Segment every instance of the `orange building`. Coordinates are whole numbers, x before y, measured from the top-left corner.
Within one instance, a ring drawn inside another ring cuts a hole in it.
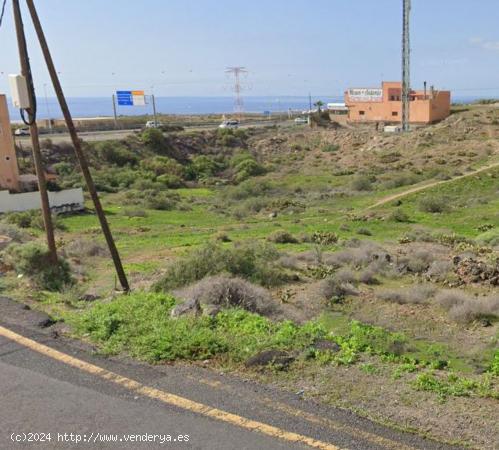
[[[345,92],[345,102],[348,108],[348,122],[382,122],[386,124],[400,123],[402,116],[402,82],[382,82],[382,88],[370,88],[350,89]],[[431,124],[442,120],[450,115],[451,91],[437,91],[432,86],[429,90],[411,91],[410,98],[410,124]]]
[[[13,140],[9,115],[6,97],[5,95],[0,95],[0,190],[5,189],[15,191],[19,191],[20,187],[20,180],[15,149]]]

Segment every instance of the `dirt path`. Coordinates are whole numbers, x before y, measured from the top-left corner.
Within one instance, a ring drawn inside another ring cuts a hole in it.
[[[449,180],[445,180],[432,182],[421,186],[414,187],[405,191],[385,197],[367,208],[369,210],[386,204],[392,201],[405,197],[414,193],[420,192],[425,190],[436,186],[453,182],[465,178],[470,177],[494,168],[499,166],[499,162],[495,162],[469,173],[453,178]]]

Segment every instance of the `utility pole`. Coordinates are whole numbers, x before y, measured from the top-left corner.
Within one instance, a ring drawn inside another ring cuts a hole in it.
[[[411,51],[410,46],[410,24],[411,0],[403,0],[403,25],[402,48],[402,130],[406,132],[410,130],[410,94],[411,90],[410,83],[410,55]]]
[[[157,114],[156,107],[155,96],[153,93],[151,96],[152,100],[153,112],[154,117],[155,127],[157,127]]]
[[[13,0],[13,5],[14,17],[22,74],[25,78],[28,89],[29,101],[29,108],[23,110],[23,119],[30,129],[33,157],[36,173],[38,180],[38,185],[40,194],[44,225],[49,253],[50,263],[54,265],[58,262],[57,252],[55,240],[45,175],[40,148],[38,128],[36,121],[36,100],[29,58],[20,7],[19,0]],[[24,117],[25,112],[28,116],[27,121]]]
[[[113,109],[114,119],[114,123],[115,129],[118,129],[118,120],[117,113],[116,100],[116,96],[114,93],[112,96]]]
[[[313,111],[312,110],[312,97],[310,92],[309,94],[309,112]]]
[[[38,16],[33,0],[27,0],[28,7],[45,60],[53,85],[58,100],[65,119],[66,123],[75,151],[78,160],[98,217],[100,224],[111,254],[119,280],[122,287],[125,292],[129,292],[130,288],[122,263],[103,209],[81,145],[81,141],[78,137],[76,129],[64,95],[60,81]]]
[[[228,67],[225,72],[234,76],[234,82],[235,80],[234,87],[235,96],[234,105],[234,111],[238,117],[239,121],[241,121],[241,116],[244,110],[244,103],[241,95],[242,91],[241,81],[240,79],[242,74],[248,73],[245,67],[241,67]]]

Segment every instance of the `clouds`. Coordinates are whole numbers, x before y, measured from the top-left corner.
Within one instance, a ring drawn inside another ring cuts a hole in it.
[[[486,40],[480,37],[474,37],[470,39],[470,43],[483,49],[491,51],[498,51],[499,53],[499,41],[492,41]]]

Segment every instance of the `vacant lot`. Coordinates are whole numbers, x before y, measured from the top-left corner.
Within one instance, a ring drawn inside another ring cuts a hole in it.
[[[2,255],[2,292],[52,313],[60,330],[95,342],[104,354],[126,353],[151,362],[189,361],[254,377],[321,401],[349,408],[382,422],[475,447],[492,448],[499,439],[497,427],[499,420],[499,166],[499,110],[485,107],[472,107],[455,113],[443,123],[402,135],[385,135],[368,128],[309,128],[159,133],[155,129],[120,142],[99,143],[86,148],[134,292],[128,297],[115,292],[115,275],[89,202],[86,214],[57,218],[57,239],[65,264],[49,273],[43,272],[44,249],[39,214],[14,214],[3,217],[0,233],[13,239]],[[45,143],[44,155],[63,187],[82,185],[69,146]],[[383,198],[439,181],[436,185],[370,209]],[[30,169],[27,156],[22,167]],[[488,165],[490,169],[471,174]]]

